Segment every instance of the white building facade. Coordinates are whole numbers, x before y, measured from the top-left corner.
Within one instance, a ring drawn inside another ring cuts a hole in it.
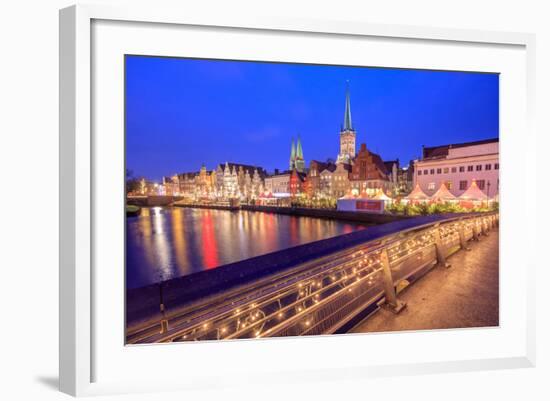
[[[417,183],[427,195],[433,195],[443,182],[454,196],[459,196],[467,190],[474,179],[479,187],[489,198],[494,198],[499,192],[499,142],[497,138],[487,140],[457,144],[452,144],[434,147],[424,147],[422,159],[414,161],[413,189]]]
[[[265,178],[265,192],[270,193],[276,196],[289,196],[290,190],[290,172],[284,172],[286,173],[272,175]]]

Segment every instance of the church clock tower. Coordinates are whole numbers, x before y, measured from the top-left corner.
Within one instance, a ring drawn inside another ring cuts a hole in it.
[[[350,101],[349,84],[346,89],[345,111],[344,116],[344,121],[340,133],[340,150],[337,159],[337,163],[342,163],[351,164],[352,161],[356,154],[356,133],[352,126],[351,111]]]

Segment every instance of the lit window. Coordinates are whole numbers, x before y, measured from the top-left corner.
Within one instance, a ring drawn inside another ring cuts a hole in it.
[[[435,188],[435,182],[430,182],[428,185],[428,190],[434,190]]]
[[[449,168],[444,168],[443,171],[444,174],[448,174],[449,172]]]
[[[452,190],[452,183],[451,181],[447,181],[446,183],[445,181],[445,184],[448,190]]]

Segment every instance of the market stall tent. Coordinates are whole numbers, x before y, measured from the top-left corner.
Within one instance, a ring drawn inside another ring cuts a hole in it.
[[[381,189],[379,189],[376,194],[371,198],[373,199],[378,200],[382,200],[386,203],[385,204],[393,203],[393,199],[385,194],[383,190]]]
[[[392,198],[386,195],[383,190],[379,189],[378,190],[374,196],[373,195],[373,199],[383,200],[387,201],[391,201],[392,199]]]
[[[411,193],[405,197],[406,200],[410,202],[421,201],[425,201],[429,200],[429,196],[422,191],[419,185],[420,184],[417,184]]]
[[[464,201],[481,201],[486,199],[487,195],[483,192],[479,188],[475,180],[473,180],[470,186],[464,193],[460,195],[458,199]]]
[[[438,202],[445,202],[456,201],[456,196],[452,194],[444,183],[442,183],[438,190],[432,195],[430,199],[433,201]]]

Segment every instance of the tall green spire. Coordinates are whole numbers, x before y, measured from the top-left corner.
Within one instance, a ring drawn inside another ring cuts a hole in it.
[[[299,134],[298,136],[297,142],[296,159],[304,160],[303,154],[301,142]]]
[[[351,115],[350,96],[349,85],[349,81],[347,81],[346,91],[345,110],[344,122],[342,131],[353,131],[352,120]]]
[[[296,155],[295,166],[296,170],[300,172],[305,172],[305,163],[303,155],[302,147],[300,137],[298,134]]]
[[[289,164],[289,169],[292,170],[293,170],[295,166],[296,154],[296,149],[294,141],[294,137],[292,140],[291,147],[291,154]]]

